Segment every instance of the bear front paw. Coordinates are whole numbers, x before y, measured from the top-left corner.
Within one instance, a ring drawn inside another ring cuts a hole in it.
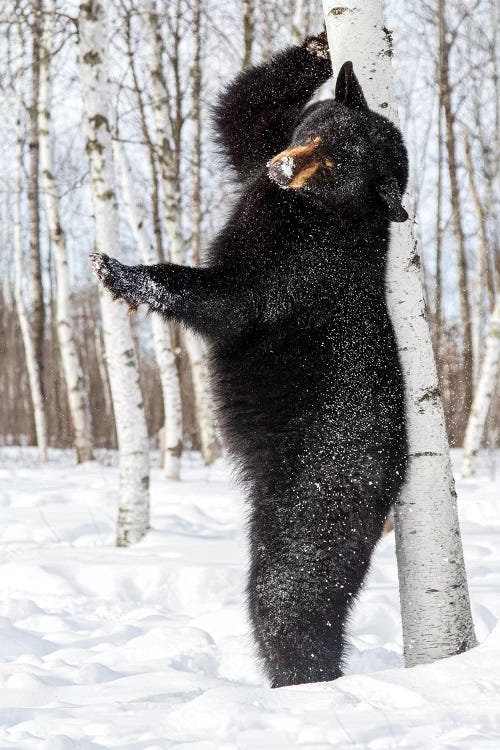
[[[137,282],[135,278],[135,269],[124,265],[117,260],[108,256],[103,253],[95,252],[90,254],[90,261],[94,272],[103,287],[109,291],[113,300],[122,299],[128,304],[130,310],[135,311],[139,303],[136,292]]]
[[[326,29],[318,35],[314,36],[310,36],[305,39],[303,46],[311,55],[325,59],[329,59],[330,55]]]

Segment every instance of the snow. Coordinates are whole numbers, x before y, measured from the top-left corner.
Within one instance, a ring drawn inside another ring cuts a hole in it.
[[[100,461],[74,467],[70,452],[50,451],[48,465],[39,465],[34,448],[0,448],[0,502],[2,517],[0,556],[0,749],[98,750],[102,748],[207,750],[350,749],[480,750],[500,748],[500,481],[492,476],[491,457],[483,456],[479,479],[458,482],[462,530],[476,629],[481,645],[472,651],[439,663],[402,670],[400,621],[393,535],[386,536],[378,547],[370,575],[352,619],[347,675],[335,682],[274,690],[267,688],[252,649],[244,607],[245,562],[244,509],[239,492],[229,481],[229,472],[222,461],[207,469],[191,454],[183,459],[184,482],[165,481],[157,468],[152,475],[152,529],[141,543],[129,549],[114,548],[118,474],[113,453],[99,454]]]

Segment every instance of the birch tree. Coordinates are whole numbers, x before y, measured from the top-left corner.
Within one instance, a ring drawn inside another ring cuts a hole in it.
[[[452,104],[452,86],[450,78],[450,54],[456,35],[448,39],[445,6],[445,0],[438,1],[439,49],[439,78],[440,100],[443,106],[448,169],[450,184],[450,199],[452,211],[452,222],[456,248],[461,322],[462,330],[464,378],[464,399],[463,410],[467,419],[472,404],[473,392],[474,353],[473,344],[470,297],[467,270],[464,232],[462,223],[457,161],[457,148],[455,132],[455,114]]]
[[[94,341],[97,363],[104,401],[104,415],[108,423],[113,424],[113,408],[111,390],[108,371],[102,337],[102,332],[100,326],[96,324],[94,327]]]
[[[472,621],[459,527],[453,476],[429,328],[427,322],[420,268],[420,253],[413,237],[411,222],[393,226],[387,277],[387,300],[397,339],[406,388],[409,467],[406,485],[395,509],[397,555],[403,628],[405,664],[411,666],[432,661],[462,652],[476,643]],[[347,60],[351,60],[371,108],[398,123],[398,119],[391,68],[392,44],[391,33],[384,24],[381,0],[366,0],[362,3],[346,0],[339,7],[334,0],[323,0],[323,4],[334,72]]]
[[[24,349],[34,416],[36,435],[40,461],[44,462],[47,458],[47,431],[45,407],[41,383],[41,375],[36,354],[29,315],[23,296],[23,279],[26,275],[23,260],[22,207],[22,191],[24,148],[22,133],[22,118],[19,114],[18,121],[17,164],[14,203],[14,298],[19,319]]]
[[[255,20],[255,11],[254,0],[241,0],[243,31],[243,52],[242,69],[245,70],[250,67],[252,59],[252,54],[254,38]]]
[[[153,98],[153,110],[156,128],[156,136],[157,150],[160,166],[164,215],[163,218],[169,245],[169,252],[170,260],[175,263],[183,263],[183,239],[181,227],[180,206],[180,192],[176,167],[178,162],[178,154],[175,153],[180,143],[180,117],[173,118],[170,109],[170,97],[166,81],[164,69],[164,44],[155,0],[144,0],[146,26],[150,51],[150,68]],[[168,123],[175,119],[176,131],[171,134],[167,132]]]
[[[40,214],[39,191],[39,148],[38,115],[40,87],[40,60],[43,14],[44,10],[42,0],[33,0],[33,17],[31,29],[32,52],[31,59],[31,101],[28,109],[29,131],[29,169],[28,192],[29,233],[30,265],[33,303],[32,326],[33,344],[40,374],[40,382],[42,382],[43,364],[45,312],[42,278],[40,247]]]
[[[163,320],[158,316],[153,314],[151,321],[156,360],[159,368],[164,403],[166,440],[164,468],[166,478],[179,479],[180,473],[180,459],[182,451],[182,417],[181,396],[177,368],[173,351],[170,330]],[[134,186],[134,180],[124,146],[117,138],[113,143],[116,160],[119,168],[123,198],[127,219],[132,231],[144,264],[151,265],[161,262],[156,248],[149,238],[145,224],[144,207],[137,195]]]
[[[192,109],[193,133],[192,184],[192,236],[191,240],[193,265],[198,266],[200,262],[201,240],[201,150],[201,75],[201,0],[194,0],[192,25],[193,29],[193,39],[194,49],[192,71]]]
[[[466,478],[476,475],[476,460],[480,449],[489,410],[498,379],[500,363],[500,295],[498,295],[489,323],[485,346],[485,350],[475,394],[468,422],[464,440],[464,450],[462,468],[462,476]]]
[[[299,44],[301,39],[304,35],[304,0],[295,0],[295,4],[293,17],[291,35],[292,43]]]
[[[38,123],[42,191],[48,230],[54,254],[56,277],[56,327],[74,434],[74,444],[77,463],[92,460],[92,428],[89,402],[84,383],[83,374],[77,352],[74,327],[70,305],[70,288],[65,234],[61,224],[58,194],[54,176],[52,146],[51,99],[51,86],[50,69],[52,53],[53,21],[55,11],[54,0],[45,0],[45,8],[41,49],[40,80]]]
[[[479,248],[478,252],[479,280],[480,293],[483,294],[485,284],[488,295],[489,310],[493,310],[495,295],[495,288],[493,275],[489,260],[490,255],[486,230],[486,214],[479,194],[471,152],[470,136],[468,130],[464,128],[464,144],[465,164],[469,183],[470,191],[477,219],[478,230]]]
[[[169,247],[169,257],[173,263],[184,264],[183,240],[181,228],[181,215],[180,194],[176,167],[179,157],[180,141],[180,124],[179,111],[174,119],[174,131],[169,138],[167,123],[172,120],[169,110],[170,99],[163,67],[163,41],[155,0],[144,0],[145,17],[151,56],[151,77],[153,93],[153,105],[160,165],[165,225]],[[211,402],[203,349],[199,338],[188,329],[184,334],[184,341],[190,363],[196,410],[196,414],[204,463],[212,463],[219,454],[211,408]]]
[[[124,0],[120,0],[124,16],[124,31],[128,60],[133,86],[133,90],[137,103],[140,126],[144,142],[147,150],[151,176],[151,210],[153,225],[153,230],[158,258],[164,260],[162,230],[160,212],[160,196],[158,169],[155,146],[150,131],[144,98],[144,92],[139,79],[138,68],[136,60],[136,51],[133,46],[131,22],[132,10],[125,6]]]
[[[118,521],[117,542],[120,547],[141,540],[149,525],[149,462],[148,439],[142,395],[139,384],[136,356],[125,304],[112,301],[108,294],[100,292],[105,347],[118,441],[120,469],[120,501]],[[120,255],[118,214],[116,201],[112,143],[108,112],[110,93],[106,62],[107,36],[107,12],[100,0],[88,0],[81,4],[78,22],[80,74],[88,129],[87,148],[95,221],[96,246],[107,251],[115,257]]]
[[[442,198],[442,178],[443,172],[442,155],[443,149],[442,126],[442,113],[441,98],[439,95],[438,108],[438,140],[437,169],[438,171],[436,189],[436,214],[435,237],[436,246],[435,269],[435,304],[434,308],[435,316],[435,354],[438,376],[440,383],[442,383],[443,376],[442,369],[442,357],[443,351],[442,330],[443,326],[442,305],[442,247],[443,243],[442,212],[443,203]]]

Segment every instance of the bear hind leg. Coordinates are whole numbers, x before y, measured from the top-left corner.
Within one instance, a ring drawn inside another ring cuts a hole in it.
[[[248,589],[250,613],[255,637],[268,674],[273,686],[332,680],[341,676],[345,641],[345,629],[349,614],[369,567],[372,553],[381,534],[386,513],[374,503],[367,503],[363,495],[351,491],[342,502],[331,500],[322,505],[312,502],[293,502],[278,510],[279,503],[267,503],[254,514],[251,532],[251,568]]]
[[[287,569],[286,573],[278,566],[269,565],[252,569],[249,584],[249,605],[254,634],[264,666],[273,687],[314,682],[334,680],[342,675],[341,662],[344,644],[344,624],[347,618],[350,600],[346,592],[332,597],[326,587],[321,591],[318,586],[318,580],[313,587],[310,581],[304,579],[303,571]]]

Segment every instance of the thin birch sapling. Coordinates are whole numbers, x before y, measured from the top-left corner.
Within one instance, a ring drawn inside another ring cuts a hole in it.
[[[61,223],[59,199],[55,182],[53,161],[51,102],[51,67],[55,5],[53,0],[45,0],[45,7],[41,48],[38,123],[42,194],[49,234],[52,244],[55,262],[56,283],[56,316],[57,334],[68,398],[69,407],[74,434],[74,446],[77,463],[92,460],[92,426],[89,402],[77,350],[74,325],[71,308],[69,275],[65,233]]]

